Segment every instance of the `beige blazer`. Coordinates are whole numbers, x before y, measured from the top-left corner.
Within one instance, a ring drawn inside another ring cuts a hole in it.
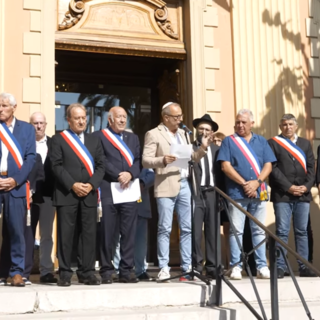
[[[179,169],[176,167],[165,167],[163,161],[164,155],[170,155],[170,146],[172,142],[163,124],[160,124],[159,126],[147,132],[145,136],[144,148],[142,158],[142,163],[144,168],[150,168],[155,169],[155,173],[154,193],[155,197],[173,197],[177,196],[180,190],[180,183],[181,177]],[[192,152],[192,158],[195,162],[199,162],[200,160],[206,153],[201,147],[199,150]],[[178,133],[181,139],[187,144],[184,130],[178,128]]]

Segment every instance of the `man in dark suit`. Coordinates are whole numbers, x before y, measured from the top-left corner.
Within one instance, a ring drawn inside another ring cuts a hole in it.
[[[206,275],[210,278],[215,279],[215,271],[216,263],[215,259],[216,241],[216,236],[215,213],[215,195],[212,188],[217,182],[216,176],[219,172],[218,164],[216,160],[218,153],[219,147],[213,144],[211,144],[207,149],[207,153],[199,162],[194,164],[194,169],[199,188],[198,193],[194,200],[195,201],[194,218],[194,241],[192,257],[193,259],[193,264],[198,272],[202,273],[203,256],[201,248],[202,236],[202,227],[204,222],[205,246],[205,253],[206,257],[205,262]],[[196,130],[197,139],[193,143],[194,150],[196,150],[200,147],[203,136],[209,135],[218,130],[218,124],[211,119],[210,115],[206,114],[204,116],[193,120],[193,125]]]
[[[121,258],[119,268],[119,282],[130,283],[138,282],[136,276],[131,272],[134,266],[134,243],[136,230],[137,216],[137,201],[114,204],[111,189],[111,183],[119,183],[122,189],[128,188],[130,183],[139,178],[140,170],[140,146],[138,138],[135,134],[125,131],[127,120],[127,112],[121,107],[117,106],[110,109],[108,116],[109,127],[103,130],[93,133],[101,139],[105,157],[105,172],[101,187],[101,194],[103,214],[101,221],[101,239],[100,250],[101,264],[100,273],[103,284],[111,284],[114,267],[112,263],[113,257],[114,234],[116,227],[117,220],[119,219],[120,238],[120,254]]]
[[[314,157],[311,145],[309,141],[303,138],[297,136],[296,131],[298,127],[296,119],[293,114],[284,114],[281,119],[279,127],[281,131],[281,134],[269,140],[269,144],[277,159],[273,164],[272,171],[269,178],[271,190],[271,202],[273,202],[276,220],[276,235],[287,244],[290,230],[291,220],[293,216],[293,223],[296,247],[297,252],[308,261],[308,253],[309,255],[307,229],[310,211],[310,201],[312,201],[312,196],[310,191],[315,182],[314,161]],[[284,274],[287,269],[283,256],[281,255],[277,258],[278,272],[278,278],[283,278]],[[300,277],[315,277],[316,275],[301,262],[298,259]]]
[[[82,263],[82,278],[83,283],[89,285],[99,285],[100,281],[94,276],[96,235],[97,217],[97,192],[104,174],[104,166],[103,153],[99,139],[91,135],[84,133],[87,123],[86,110],[83,105],[75,103],[70,105],[67,109],[67,120],[71,130],[66,130],[53,136],[50,153],[53,171],[55,178],[55,186],[53,194],[53,205],[57,207],[58,229],[58,234],[59,286],[70,286],[72,274],[71,264],[74,234],[77,222],[79,222],[82,242],[80,255]]]
[[[2,205],[3,225],[2,236],[3,238],[0,259],[0,285],[5,285],[8,275],[12,278],[11,286],[24,287],[25,285],[22,276],[25,265],[25,244],[24,231],[26,223],[26,204],[27,188],[26,184],[28,176],[34,166],[36,154],[35,137],[35,132],[33,127],[29,124],[25,122],[17,120],[14,115],[17,105],[13,95],[3,92],[0,96],[0,137],[1,141],[0,166],[0,209]]]
[[[37,225],[39,220],[40,228],[40,283],[57,283],[57,279],[53,276],[53,262],[51,256],[53,245],[52,232],[55,213],[55,208],[52,204],[52,198],[54,183],[54,177],[51,166],[50,156],[51,138],[47,136],[45,132],[47,123],[45,115],[40,112],[34,112],[30,118],[30,122],[34,127],[36,131],[36,148],[38,156],[40,156],[40,164],[43,168],[36,168],[32,171],[33,175],[29,180],[34,182],[34,186],[31,186],[32,197],[31,212],[31,223],[33,239],[31,242],[32,237],[28,236],[28,240],[27,249],[31,254],[26,264],[24,275],[25,284],[32,284],[28,279],[32,268],[33,260],[34,237]],[[43,173],[42,177],[39,173]]]

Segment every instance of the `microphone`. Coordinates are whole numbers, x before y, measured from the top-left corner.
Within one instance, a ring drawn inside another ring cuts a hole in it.
[[[180,124],[180,128],[184,130],[187,134],[191,135],[192,133],[192,132],[186,125],[181,122]]]

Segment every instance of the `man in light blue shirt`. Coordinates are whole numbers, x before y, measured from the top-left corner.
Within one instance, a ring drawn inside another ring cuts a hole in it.
[[[266,216],[266,200],[268,200],[265,181],[272,169],[272,164],[276,159],[266,139],[261,136],[254,134],[251,130],[254,124],[252,111],[243,109],[238,112],[235,123],[235,134],[228,137],[223,140],[218,156],[217,161],[221,161],[221,168],[225,175],[226,193],[241,206],[264,224]],[[240,261],[241,252],[236,240],[234,232],[236,232],[242,246],[242,240],[245,221],[246,216],[232,204],[229,204],[230,219],[236,230],[230,230],[230,250],[231,254],[230,267],[235,265]],[[270,274],[267,264],[265,243],[254,252],[257,269],[257,278],[270,279]],[[250,222],[253,246],[257,246],[265,237],[265,232],[252,221]],[[242,270],[241,263],[233,268],[230,278],[234,280],[238,280],[242,279],[241,272]]]

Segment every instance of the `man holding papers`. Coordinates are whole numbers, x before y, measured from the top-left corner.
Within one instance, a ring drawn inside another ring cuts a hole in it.
[[[265,224],[266,214],[266,201],[268,200],[267,187],[265,181],[272,169],[272,164],[276,159],[266,139],[261,136],[254,134],[251,130],[254,124],[253,115],[251,111],[247,109],[242,109],[237,113],[235,124],[235,133],[224,139],[220,148],[217,161],[221,161],[221,168],[225,175],[225,185],[226,193],[241,206],[261,222]],[[230,266],[234,267],[230,276],[231,280],[242,280],[242,263],[238,264],[241,258],[241,252],[236,239],[235,234],[236,233],[242,245],[242,240],[246,216],[230,202],[229,206],[230,216],[230,220],[235,228],[235,232],[230,228],[230,251],[231,255]],[[254,253],[257,269],[257,277],[263,279],[270,279],[270,273],[267,266],[266,253],[266,245],[262,244]],[[253,247],[256,247],[259,243],[265,239],[265,232],[252,221],[250,221]]]
[[[118,218],[121,238],[120,243],[120,254],[121,258],[119,268],[119,282],[128,283],[136,283],[138,280],[132,271],[134,266],[134,246],[137,218],[137,202],[140,197],[140,187],[138,178],[140,173],[140,144],[137,136],[130,132],[125,131],[127,122],[127,113],[122,107],[116,106],[110,109],[108,116],[109,126],[105,129],[94,133],[101,141],[105,157],[105,171],[103,180],[101,186],[101,190],[103,215],[101,221],[101,236],[100,251],[101,263],[100,274],[102,278],[102,284],[111,284],[114,267],[112,263],[113,257],[114,234],[116,230],[116,225]]]
[[[279,127],[281,131],[281,134],[272,138],[268,142],[276,157],[277,161],[273,163],[273,169],[270,175],[271,197],[274,208],[276,220],[276,235],[287,244],[290,230],[291,218],[293,218],[294,234],[295,238],[296,250],[302,257],[308,261],[308,254],[309,254],[307,229],[310,209],[310,201],[312,201],[312,195],[310,191],[314,183],[315,178],[314,165],[315,160],[310,142],[303,138],[297,136],[296,131],[298,127],[296,119],[293,114],[284,114],[281,119]],[[278,278],[283,278],[284,274],[287,269],[283,256],[281,255],[277,258],[278,272]],[[300,277],[317,277],[314,273],[298,260]]]
[[[29,197],[29,186],[27,179],[34,165],[36,155],[35,132],[34,128],[29,124],[14,117],[14,113],[17,107],[15,97],[7,92],[0,95],[0,138],[1,142],[0,147],[0,208],[2,208],[3,225],[0,264],[0,285],[5,286],[8,276],[11,276],[11,286],[24,287],[25,285],[22,276],[25,266],[25,244],[24,231],[26,227],[26,217],[27,205],[26,201]]]
[[[170,152],[175,151],[173,145],[187,146],[187,141],[185,135],[185,130],[178,129],[183,117],[180,105],[172,102],[167,102],[162,109],[162,123],[154,129],[147,132],[145,136],[145,142],[142,163],[145,168],[156,168],[154,190],[157,203],[159,216],[158,225],[158,256],[160,271],[158,277],[159,280],[164,280],[170,277],[169,259],[169,253],[170,237],[173,215],[173,211],[176,210],[180,229],[180,244],[181,266],[183,272],[188,271],[191,267],[191,193],[188,178],[188,170],[184,165],[177,167],[172,164],[178,158]],[[202,139],[202,143],[199,149],[192,153],[190,148],[189,156],[198,163],[206,153],[207,148],[210,143],[212,136],[208,135]],[[181,280],[186,280],[182,277]]]
[[[53,196],[53,205],[57,207],[58,236],[59,286],[70,286],[73,272],[71,268],[71,263],[75,225],[80,221],[81,242],[82,241],[80,256],[82,261],[81,274],[83,283],[89,285],[99,285],[100,281],[94,276],[97,217],[98,190],[104,174],[104,162],[103,153],[100,141],[97,137],[84,133],[87,125],[86,110],[83,105],[76,103],[70,105],[67,109],[67,120],[71,128],[53,136],[51,146],[51,161],[53,170],[55,177],[55,186]]]

